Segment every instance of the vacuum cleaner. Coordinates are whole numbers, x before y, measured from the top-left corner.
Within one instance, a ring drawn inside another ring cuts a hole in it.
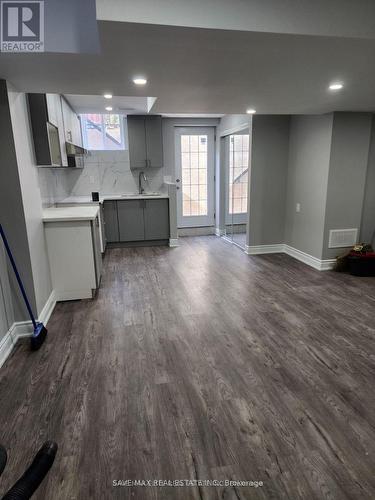
[[[3,229],[0,223],[0,234],[2,239],[8,256],[16,277],[19,287],[32,322],[34,331],[31,337],[31,350],[38,350],[41,346],[45,340],[47,335],[47,330],[45,326],[41,322],[37,322],[35,318],[24,287],[13,256],[10,247]]]

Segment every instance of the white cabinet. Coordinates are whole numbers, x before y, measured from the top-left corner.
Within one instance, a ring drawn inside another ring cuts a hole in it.
[[[48,115],[48,121],[57,127],[58,127],[62,120],[61,116],[62,112],[61,108],[60,95],[58,94],[46,94],[46,99]]]
[[[71,108],[65,99],[61,97],[63,120],[64,120],[65,138],[66,141],[75,145],[82,147],[82,140],[81,125],[79,117],[76,114]]]
[[[99,223],[99,231],[100,245],[101,253],[105,254],[104,253],[106,248],[106,240],[104,224],[104,216],[103,203],[95,202],[59,202],[54,206],[64,208],[71,207],[86,207],[86,206],[90,207],[99,205],[98,219]]]
[[[102,260],[98,216],[92,220],[44,220],[47,245],[52,281],[55,296],[58,301],[92,298],[100,285],[102,270]],[[68,209],[54,209],[58,210],[70,210]]]

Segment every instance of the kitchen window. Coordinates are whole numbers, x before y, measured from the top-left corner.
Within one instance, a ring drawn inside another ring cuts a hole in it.
[[[124,116],[117,114],[81,114],[80,116],[82,127],[83,142],[84,146],[87,150],[123,150],[127,149],[126,139],[126,119]]]

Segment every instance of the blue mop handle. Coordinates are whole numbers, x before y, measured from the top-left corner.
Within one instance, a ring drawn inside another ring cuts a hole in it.
[[[14,271],[17,281],[27,308],[35,330],[37,328],[37,324],[30,304],[27,297],[25,289],[22,282],[15,262],[13,257],[6,237],[1,224],[0,225],[0,233],[5,247],[10,261]]]

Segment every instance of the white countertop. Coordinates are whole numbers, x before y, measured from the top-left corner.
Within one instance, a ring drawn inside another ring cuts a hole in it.
[[[128,194],[124,193],[124,195],[116,194],[106,194],[100,195],[99,203],[102,203],[106,200],[126,200],[149,199],[164,199],[169,198],[168,193],[162,193],[158,195],[148,195]],[[99,202],[93,202],[91,196],[70,196],[57,203],[60,204],[70,204],[91,203],[96,206]]]
[[[61,207],[53,207],[43,210],[42,217],[43,222],[75,221],[89,220],[94,220],[98,215],[99,209],[99,205],[94,205],[90,206]]]

